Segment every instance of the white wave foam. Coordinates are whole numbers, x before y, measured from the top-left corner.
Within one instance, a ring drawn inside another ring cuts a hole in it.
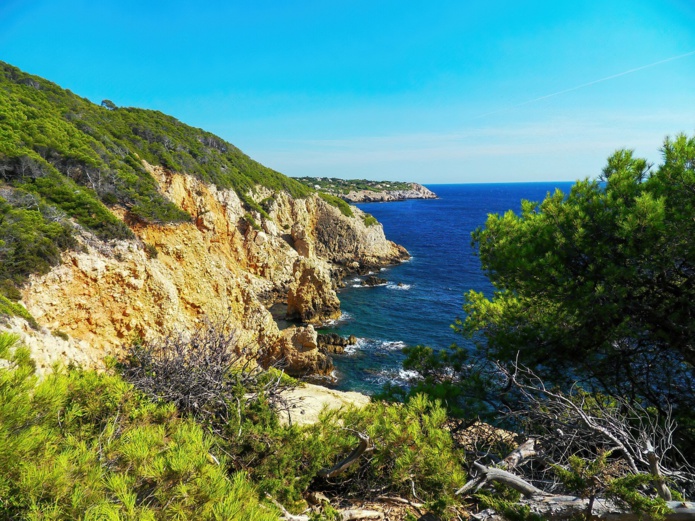
[[[410,284],[398,283],[399,284],[392,283],[388,283],[387,285],[387,289],[395,290],[399,290],[406,291],[411,289],[411,285]]]
[[[370,377],[368,379],[379,385],[383,385],[387,383],[398,385],[407,385],[419,378],[419,374],[416,371],[401,369],[384,369],[374,374]]]
[[[358,338],[355,344],[346,345],[344,352],[345,355],[353,355],[360,351],[399,351],[408,346],[404,341],[389,341],[377,339],[363,338]]]
[[[407,346],[404,341],[383,341],[380,346],[380,348],[385,350],[392,351],[401,350]]]
[[[336,325],[340,323],[346,322],[350,320],[352,320],[352,315],[346,312],[341,312],[341,316],[336,319],[332,319],[325,322],[323,324],[324,327],[331,327]]]

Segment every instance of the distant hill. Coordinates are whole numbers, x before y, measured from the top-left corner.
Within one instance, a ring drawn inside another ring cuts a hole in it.
[[[353,203],[368,202],[380,202],[395,201],[407,199],[430,199],[437,198],[436,194],[421,185],[414,183],[395,181],[373,181],[364,179],[354,180],[348,180],[336,178],[318,177],[298,177],[298,181],[313,189],[336,196]]]

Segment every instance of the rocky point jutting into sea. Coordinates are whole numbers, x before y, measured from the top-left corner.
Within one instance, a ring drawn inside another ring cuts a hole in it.
[[[149,338],[193,327],[205,318],[226,318],[236,330],[239,344],[255,352],[263,345],[272,360],[284,360],[289,374],[329,373],[332,365],[329,357],[317,349],[317,335],[312,325],[340,317],[340,305],[335,288],[343,275],[403,261],[408,255],[405,249],[387,240],[380,225],[365,226],[358,208],[350,218],[315,195],[301,199],[260,187],[253,197],[270,201],[267,218],[256,212],[251,215],[256,226],[249,222],[248,211],[233,190],[221,190],[185,174],[172,172],[158,166],[146,165],[167,198],[195,217],[195,222],[161,225],[128,221],[127,213],[113,209],[133,230],[138,239],[103,243],[86,233],[80,238],[84,250],[64,252],[62,263],[45,275],[33,277],[22,293],[23,302],[41,326],[70,335],[67,341],[55,337],[27,343],[41,345],[43,356],[36,354],[40,366],[47,367],[56,360],[98,364],[105,354],[116,354],[123,345],[137,337]],[[280,331],[269,310],[271,304],[286,301],[288,316],[306,324]]]
[[[402,190],[385,190],[381,191],[365,190],[350,191],[349,193],[342,195],[343,199],[352,203],[375,202],[383,202],[400,201],[408,199],[436,199],[437,195],[426,187],[416,183],[410,183],[410,188]]]

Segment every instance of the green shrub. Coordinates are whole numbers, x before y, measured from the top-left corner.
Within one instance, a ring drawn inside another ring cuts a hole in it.
[[[231,519],[235,518],[262,521],[277,519],[272,508],[261,509],[256,491],[243,474],[226,475],[226,459],[215,449],[215,441],[194,422],[180,417],[173,406],[152,404],[117,376],[76,370],[53,373],[38,383],[26,350],[11,347],[13,338],[0,334],[0,352],[9,362],[10,368],[0,370],[0,493],[0,517],[4,519]]]
[[[33,329],[38,329],[39,325],[34,318],[23,305],[11,301],[2,295],[0,295],[0,316],[4,315],[7,316],[17,316],[25,319]]]
[[[68,341],[70,337],[69,336],[68,334],[60,330],[54,330],[56,331],[52,331],[52,335],[63,340]]]
[[[249,213],[245,213],[243,217],[246,222],[254,229],[258,231],[262,230],[261,229],[260,225],[257,223],[253,216]]]
[[[318,194],[321,198],[329,204],[339,209],[344,216],[353,218],[354,214],[350,205],[342,199],[338,197],[322,192]]]
[[[270,494],[288,507],[298,511],[305,505],[302,494],[309,489],[320,490],[343,497],[373,498],[378,495],[397,495],[417,501],[426,500],[430,507],[440,511],[456,502],[452,493],[466,481],[460,459],[454,451],[449,433],[444,428],[445,412],[439,405],[420,396],[403,406],[375,403],[362,410],[353,409],[338,413],[325,413],[317,424],[301,428],[280,425],[275,415],[262,400],[243,412],[241,426],[232,419],[228,427],[231,433],[242,433],[225,448],[238,469],[246,469],[261,491]],[[355,432],[365,433],[370,439],[374,450],[363,456],[343,474],[329,479],[319,478],[319,470],[331,467],[348,455],[360,442]]]
[[[362,217],[365,226],[370,227],[378,224],[378,220],[373,216],[369,214],[364,214]]]

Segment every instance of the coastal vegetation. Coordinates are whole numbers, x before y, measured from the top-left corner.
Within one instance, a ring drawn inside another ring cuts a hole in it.
[[[230,370],[230,362],[237,359],[233,337],[213,327],[192,338],[179,337],[163,344],[136,344],[132,350],[133,358],[120,367],[124,380],[113,367],[107,373],[59,367],[39,382],[29,352],[17,344],[15,336],[0,334],[0,354],[5,363],[0,379],[0,516],[7,519],[277,519],[279,514],[268,496],[293,511],[305,510],[308,491],[342,497],[357,496],[365,500],[379,496],[414,494],[436,511],[455,513],[453,490],[465,481],[462,463],[445,428],[446,410],[423,396],[401,406],[376,403],[362,410],[325,413],[317,424],[308,427],[280,424],[277,412],[278,389],[294,384],[279,372],[241,372]],[[369,455],[339,475],[329,469],[353,448],[361,433],[369,437]],[[189,364],[181,366],[181,359],[171,355],[184,356]],[[205,401],[209,395],[219,398]]]
[[[322,192],[320,192],[319,195],[323,200],[336,207],[341,211],[341,213],[347,217],[353,217],[354,215],[351,206],[347,202],[340,198],[330,194]]]
[[[104,240],[134,238],[130,229],[109,210],[113,207],[123,208],[131,220],[158,223],[187,222],[192,218],[161,194],[156,181],[142,162],[162,166],[173,171],[184,172],[221,188],[234,189],[250,210],[266,213],[249,195],[257,186],[286,191],[294,197],[306,197],[313,189],[255,162],[231,144],[208,132],[191,127],[157,111],[115,106],[109,99],[98,105],[39,77],[27,74],[8,64],[0,62],[0,235],[0,291],[4,298],[15,301],[17,290],[29,274],[44,272],[59,261],[61,251],[76,246],[74,238],[79,231],[72,222]]]
[[[664,162],[655,169],[629,151],[615,152],[597,181],[578,181],[567,195],[556,191],[541,202],[524,201],[520,214],[491,215],[472,240],[495,292],[466,294],[464,316],[453,325],[469,342],[440,352],[422,345],[408,349],[404,367],[419,374],[409,388],[389,388],[365,408],[324,411],[317,423],[304,427],[282,420],[281,410],[290,410],[281,391],[299,384],[277,368],[261,369],[266,345],[248,357],[229,324],[200,320],[187,332],[148,341],[138,338],[126,345],[127,356],[101,372],[57,365],[40,379],[30,353],[10,334],[0,333],[0,517],[8,519],[346,519],[339,509],[358,502],[395,502],[412,514],[430,512],[444,519],[459,519],[471,510],[489,508],[511,519],[538,519],[533,495],[573,494],[573,514],[591,519],[594,503],[610,497],[609,509],[662,519],[677,500],[695,493],[695,417],[695,318],[692,311],[695,300],[695,139],[681,135],[664,142]],[[253,230],[276,202],[271,196],[258,203],[250,196],[258,185],[304,198],[318,188],[320,197],[350,218],[355,213],[340,196],[350,190],[398,190],[411,185],[303,178],[304,185],[258,164],[221,139],[155,111],[119,107],[108,99],[98,105],[0,62],[0,315],[17,315],[37,329],[39,325],[18,301],[29,275],[48,272],[86,229],[102,241],[135,237],[116,213],[126,213],[129,222],[180,223],[192,218],[160,193],[146,163],[188,173],[219,187],[234,189],[245,204],[242,218]],[[149,259],[165,257],[167,250],[149,242],[140,245]],[[371,227],[377,220],[365,213],[362,223]],[[69,336],[58,329],[52,334],[66,342]]]
[[[691,412],[695,403],[693,340],[695,333],[693,315],[695,252],[690,238],[695,231],[693,193],[695,189],[695,139],[682,135],[664,141],[664,163],[652,171],[646,161],[634,157],[631,151],[620,151],[611,156],[598,181],[578,181],[567,195],[557,190],[540,203],[523,201],[521,214],[492,215],[473,237],[483,268],[495,287],[493,296],[471,291],[465,296],[464,317],[456,322],[455,328],[476,345],[475,354],[456,348],[442,354],[423,348],[413,350],[408,365],[430,379],[450,368],[456,375],[471,370],[471,355],[480,360],[516,360],[546,380],[565,389],[578,383],[585,389],[614,396],[628,396],[662,413],[671,410],[680,420],[683,435],[695,441]],[[462,392],[460,386],[446,392],[442,386],[442,393]]]
[[[591,469],[624,467],[624,483],[634,480],[631,490],[646,490],[636,483],[643,479],[657,483],[662,478],[648,477],[650,466],[646,453],[657,453],[672,488],[692,494],[695,473],[691,456],[695,447],[695,360],[693,352],[695,250],[691,239],[695,230],[695,138],[681,135],[665,140],[662,164],[655,168],[625,149],[612,154],[598,179],[578,181],[567,194],[557,191],[540,202],[523,201],[521,212],[489,216],[486,224],[472,235],[482,266],[496,290],[490,295],[472,291],[465,295],[464,316],[453,325],[468,343],[439,352],[425,346],[409,347],[404,367],[419,374],[410,389],[387,388],[384,396],[404,400],[421,393],[443,400],[452,416],[471,421],[479,417],[534,439],[543,446],[543,458],[521,471],[527,480],[548,491],[548,461],[566,470],[573,469],[586,477],[574,482],[590,483]],[[610,494],[605,475],[594,494]],[[660,498],[671,499],[672,493],[662,489]]]
[[[216,440],[194,421],[181,415],[173,404],[151,402],[115,374],[59,368],[42,380],[38,380],[28,351],[20,346],[10,334],[0,334],[0,357],[4,363],[0,376],[0,513],[1,519],[56,520],[92,519],[211,519],[244,519],[262,521],[278,519],[271,505],[261,505],[257,490],[244,473],[228,472],[226,458],[216,445]]]
[[[311,188],[337,196],[344,195],[354,191],[368,190],[374,192],[379,192],[399,190],[411,190],[411,183],[392,181],[375,181],[363,179],[345,179],[325,177],[297,177],[296,180]]]

